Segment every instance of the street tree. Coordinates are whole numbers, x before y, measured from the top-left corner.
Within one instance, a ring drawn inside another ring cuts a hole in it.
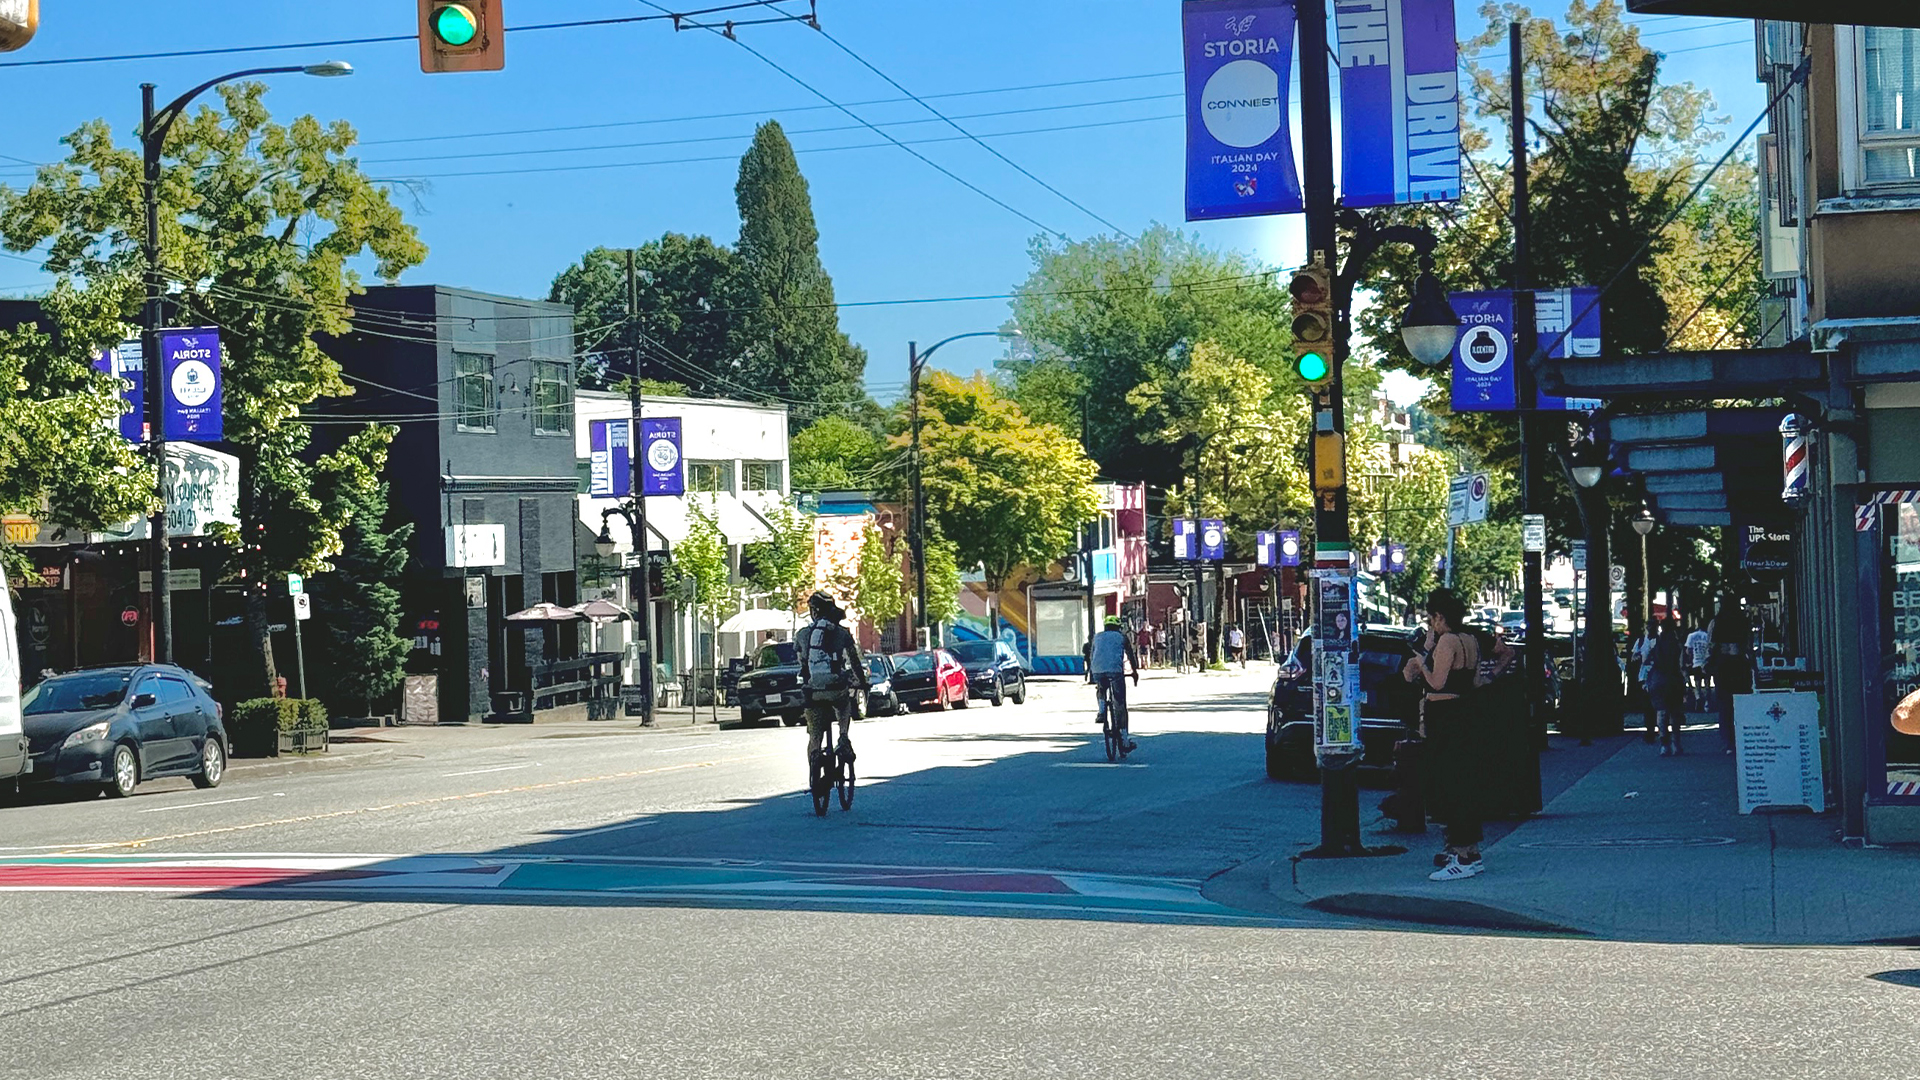
[[[706,237],[669,232],[634,249],[636,315],[630,320],[625,249],[594,247],[554,278],[549,299],[575,308],[575,347],[582,386],[596,389],[616,387],[633,371],[631,351],[637,348],[645,392],[739,397],[731,385],[738,353],[734,316],[727,311],[738,301],[737,261],[733,250]]]
[[[736,251],[738,286],[733,314],[740,366],[733,381],[790,404],[796,432],[823,416],[863,401],[866,354],[841,331],[832,282],[819,257],[819,234],[807,185],[785,133],[776,121],[761,123],[740,165],[735,195],[742,225]]]
[[[738,593],[733,584],[727,540],[718,523],[717,508],[711,501],[704,504],[696,497],[687,502],[688,524],[686,535],[673,550],[673,566],[682,577],[692,581],[691,608],[711,626],[718,626],[737,601]]]
[[[887,452],[881,438],[870,428],[842,415],[827,415],[792,436],[789,446],[793,488],[806,491],[841,490],[862,490],[892,482],[881,467]]]
[[[766,515],[770,530],[769,537],[745,545],[741,554],[745,575],[754,586],[769,594],[788,611],[798,610],[803,604],[814,579],[815,517],[782,502]]]
[[[235,548],[228,569],[247,582],[246,625],[258,662],[241,694],[270,692],[275,676],[268,631],[266,583],[288,572],[319,573],[340,550],[355,496],[373,486],[384,464],[390,429],[368,427],[316,456],[300,411],[317,400],[352,393],[337,364],[316,343],[317,336],[343,336],[354,328],[353,297],[362,290],[357,260],[389,282],[425,258],[425,248],[384,187],[367,178],[350,153],[358,138],[351,125],[303,116],[286,125],[273,122],[263,102],[264,86],[242,82],[219,87],[223,108],[204,106],[178,120],[167,135],[158,190],[170,322],[222,328],[225,439],[241,461],[240,529],[224,538]],[[42,168],[27,191],[0,195],[0,236],[14,251],[48,245],[45,269],[90,293],[85,310],[130,325],[136,321],[144,271],[141,155],[137,147],[118,146],[106,121],[95,120],[66,136],[67,159]]]
[[[937,524],[929,529],[925,542],[925,558],[927,589],[926,619],[929,626],[950,622],[961,613],[959,597],[962,584],[957,544],[940,533]]]
[[[869,522],[864,532],[858,560],[858,570],[851,593],[853,606],[866,619],[877,627],[898,617],[905,609],[907,601],[906,587],[899,553],[895,550],[889,535],[875,523]]]
[[[982,375],[967,379],[935,370],[922,383],[923,486],[928,515],[955,544],[961,565],[979,565],[985,572],[989,596],[1021,565],[1042,566],[1076,549],[1080,528],[1096,516],[1099,506],[1094,467],[1077,442],[1053,425],[1033,423]]]
[[[387,485],[383,482],[347,495],[351,515],[342,535],[342,551],[331,560],[332,569],[313,578],[307,585],[313,598],[315,641],[314,683],[319,692],[307,691],[325,701],[330,715],[371,715],[376,706],[400,687],[410,643],[399,633],[402,610],[400,585],[414,531],[413,523],[391,519]]]

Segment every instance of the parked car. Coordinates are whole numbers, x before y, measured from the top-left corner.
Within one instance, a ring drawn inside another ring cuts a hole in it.
[[[140,782],[167,776],[189,776],[197,788],[217,787],[226,772],[228,744],[221,706],[210,696],[210,684],[171,663],[91,669],[52,676],[33,687],[22,699],[21,711],[33,761],[32,781],[101,786],[112,796],[130,796]]]
[[[1419,690],[1403,678],[1402,669],[1414,650],[1410,633],[1398,628],[1366,627],[1359,633],[1360,697],[1358,704],[1364,767],[1391,767],[1393,744],[1404,737],[1417,716]],[[1267,776],[1276,779],[1311,779],[1316,773],[1312,678],[1312,644],[1309,636],[1279,669],[1269,697],[1265,755]]]
[[[906,709],[894,687],[895,668],[891,658],[884,653],[872,653],[865,656],[868,674],[868,687],[866,695],[866,717],[892,716],[904,713]]]
[[[1026,679],[1025,670],[1018,655],[1011,646],[1001,641],[977,640],[955,643],[949,649],[966,671],[970,697],[991,701],[996,708],[1009,698],[1016,704],[1023,704],[1026,697]]]
[[[805,697],[800,680],[800,667],[793,642],[779,642],[764,645],[753,659],[753,663],[737,679],[735,693],[743,722],[754,723],[771,718],[777,723],[796,725],[804,722]]]
[[[11,788],[31,766],[31,757],[22,724],[20,695],[21,675],[14,611],[4,569],[0,567],[0,784]]]
[[[893,658],[895,669],[893,687],[900,700],[909,707],[927,707],[944,710],[950,707],[965,708],[969,702],[966,671],[950,651],[943,648],[896,654]]]

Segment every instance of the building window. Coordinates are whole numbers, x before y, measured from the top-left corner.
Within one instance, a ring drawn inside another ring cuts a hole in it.
[[[533,366],[534,428],[536,434],[570,434],[573,420],[573,398],[571,373],[566,361],[535,360]]]
[[[454,399],[458,427],[463,430],[480,431],[494,431],[496,416],[496,401],[492,357],[484,354],[454,353]]]
[[[1861,27],[1855,30],[1859,44],[1857,90],[1859,97],[1860,180],[1865,185],[1910,185],[1920,181],[1920,29]]]
[[[688,490],[703,492],[732,493],[734,489],[734,466],[732,461],[702,461],[688,460],[686,481]]]
[[[753,491],[782,491],[782,463],[775,461],[750,461],[744,463],[744,490]]]

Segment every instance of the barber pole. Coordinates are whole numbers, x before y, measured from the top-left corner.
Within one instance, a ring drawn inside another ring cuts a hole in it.
[[[1781,498],[1787,506],[1797,508],[1807,500],[1810,494],[1808,476],[1807,430],[1802,417],[1796,413],[1789,413],[1782,421],[1779,429],[1783,439],[1783,457],[1784,485]]]

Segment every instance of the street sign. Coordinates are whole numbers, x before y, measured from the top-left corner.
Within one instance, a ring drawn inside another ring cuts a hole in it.
[[[1522,515],[1522,531],[1523,551],[1527,553],[1544,553],[1546,549],[1546,524],[1544,515]]]
[[[307,594],[302,593],[292,596],[295,620],[300,621],[308,621],[311,617],[311,597]]]
[[[300,595],[304,593],[304,580],[302,575],[295,573],[289,573],[287,576],[288,595]]]
[[[123,609],[120,615],[120,620],[124,626],[130,628],[136,626],[139,620],[139,611],[135,608],[130,606]]]
[[[1626,582],[1626,571],[1624,566],[1618,565],[1611,565],[1609,572],[1610,587],[1614,590],[1624,590]]]
[[[1584,573],[1587,569],[1587,543],[1582,540],[1571,542],[1571,559],[1573,570],[1578,573]]]
[[[1472,477],[1468,475],[1454,476],[1449,481],[1448,510],[1448,524],[1450,528],[1458,528],[1467,523],[1469,492]]]
[[[1483,472],[1471,474],[1469,483],[1466,522],[1470,524],[1487,521],[1490,499],[1490,474]]]

